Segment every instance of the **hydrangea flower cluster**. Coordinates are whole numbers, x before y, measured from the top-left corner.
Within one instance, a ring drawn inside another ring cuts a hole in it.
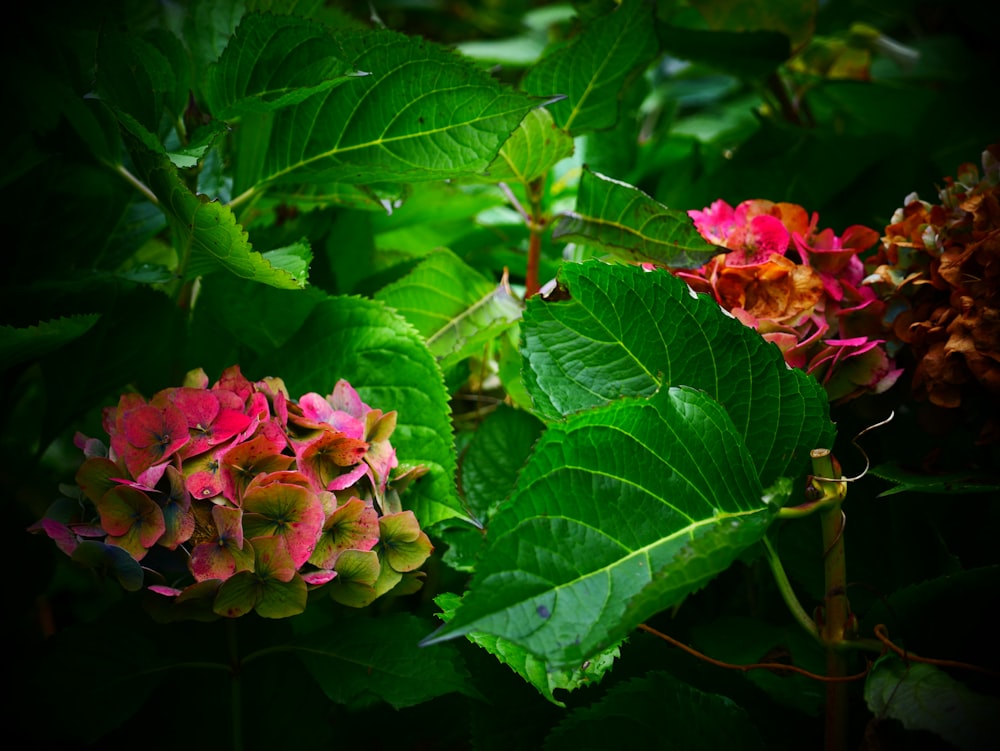
[[[863,285],[864,268],[859,255],[878,242],[879,233],[861,225],[850,226],[839,237],[829,228],[817,231],[818,215],[809,216],[802,206],[759,199],[744,201],[734,208],[721,199],[701,211],[688,212],[700,234],[710,242],[730,251],[716,255],[700,269],[673,271],[696,291],[708,294],[742,323],[759,331],[764,338],[778,346],[788,364],[812,374],[824,385],[830,399],[843,401],[867,392],[882,393],[894,384],[901,372],[887,354],[881,331],[884,306],[872,288]]]
[[[397,493],[424,470],[417,468],[388,480],[399,462],[389,440],[396,424],[396,413],[370,408],[347,382],[341,379],[327,398],[311,392],[292,402],[283,381],[272,377],[253,384],[233,365],[212,386],[203,370],[190,371],[181,387],[161,390],[148,401],[138,394],[126,394],[102,416],[111,445],[78,434],[75,442],[86,456],[66,497],[57,500],[32,530],[46,533],[73,559],[110,570],[129,591],[146,586],[159,597],[158,610],[168,618],[237,617],[252,611],[269,618],[287,617],[304,611],[309,592],[324,586],[336,602],[362,608],[390,590],[412,591],[421,585],[419,569],[433,548],[411,511],[402,511]]]
[[[895,347],[908,347],[915,362],[912,385],[915,397],[943,407],[956,408],[975,394],[994,404],[1000,395],[1000,144],[987,147],[982,156],[982,176],[974,164],[962,164],[955,178],[946,178],[937,205],[920,199],[915,193],[906,197],[903,207],[896,210],[877,254],[870,260],[870,275],[863,281],[888,303],[884,317]],[[986,426],[993,436],[982,435],[983,440],[1000,440],[1000,427],[995,420]]]

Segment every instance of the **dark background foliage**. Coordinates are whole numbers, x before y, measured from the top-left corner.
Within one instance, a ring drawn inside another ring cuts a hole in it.
[[[274,248],[307,236],[315,253],[308,291],[285,291],[228,278],[206,293],[197,327],[155,284],[165,220],[133,202],[134,190],[101,163],[120,147],[107,139],[103,113],[88,105],[97,34],[144,27],[188,4],[42,2],[3,24],[0,226],[6,249],[0,289],[0,324],[21,327],[60,316],[101,313],[101,319],[83,337],[51,351],[2,364],[0,479],[8,568],[4,600],[10,651],[4,719],[21,748],[79,748],[84,738],[101,748],[219,747],[231,743],[230,676],[219,670],[169,673],[163,682],[121,686],[118,669],[216,660],[228,650],[224,623],[151,624],[131,594],[68,563],[48,539],[25,533],[76,470],[72,432],[100,433],[100,413],[127,385],[149,395],[199,365],[214,375],[229,364],[281,366],[281,346],[311,313],[314,293],[372,295],[413,268],[420,256],[401,247],[421,229],[491,279],[507,266],[515,286],[524,283],[523,235],[500,241],[471,218],[491,203],[450,204],[426,185],[415,187],[394,217],[342,207],[292,213],[254,229],[254,245]],[[589,167],[637,186],[674,210],[700,209],[720,198],[734,204],[751,197],[799,203],[838,232],[855,223],[881,230],[911,190],[932,201],[944,178],[1000,137],[998,3],[820,1],[815,17],[815,37],[844,40],[852,23],[864,22],[922,54],[911,68],[876,53],[869,81],[816,78],[783,69],[806,2],[782,1],[760,28],[710,30],[690,4],[665,0],[656,6],[662,57],[623,90],[619,123],[577,140]],[[362,743],[365,748],[482,749],[586,747],[588,711],[627,744],[666,749],[680,719],[657,717],[656,693],[694,687],[746,710],[732,721],[748,724],[747,747],[806,749],[820,745],[822,690],[804,678],[732,672],[704,664],[645,633],[633,633],[609,678],[560,697],[568,708],[556,707],[490,655],[461,639],[453,651],[459,691],[395,710],[362,690],[333,704],[291,655],[274,654],[246,667],[243,711],[246,746]],[[919,653],[1000,668],[991,610],[999,578],[997,494],[949,492],[939,487],[881,496],[893,484],[871,475],[850,487],[846,541],[852,602],[864,630],[885,622],[893,638]],[[749,554],[706,588],[649,623],[710,654],[739,664],[777,656],[822,671],[822,652],[794,629],[764,561]],[[976,474],[996,470],[996,448],[977,444],[978,410],[945,410],[909,401],[906,376],[889,393],[833,407],[839,454],[849,475],[865,461],[848,441],[894,408],[896,421],[862,441],[874,467],[891,462]],[[539,34],[522,23],[553,5],[526,1],[331,3],[321,11],[344,25],[369,23],[372,10],[391,29],[466,49],[490,68],[497,40],[518,39],[518,49],[535,49],[575,33],[571,12]],[[799,521],[780,524],[777,546],[803,602],[823,600],[818,525]],[[438,556],[430,563],[425,590],[354,618],[419,617],[416,638],[435,627],[433,594],[462,591],[468,574]],[[868,748],[949,748],[938,737],[872,718],[853,684],[850,737]],[[295,637],[295,625],[241,619],[238,639],[244,653]],[[70,632],[79,661],[54,665],[48,646],[53,634]],[[547,279],[562,261],[562,246],[544,238],[542,272]],[[496,78],[515,84],[532,64],[513,61],[493,70]],[[617,691],[637,693],[633,712],[598,703]],[[607,11],[607,2],[581,0],[572,6],[583,20]],[[956,672],[972,688],[996,696],[996,681]],[[237,336],[244,306],[264,323]],[[449,372],[447,384],[456,397],[465,379]],[[458,424],[459,451],[471,440]]]

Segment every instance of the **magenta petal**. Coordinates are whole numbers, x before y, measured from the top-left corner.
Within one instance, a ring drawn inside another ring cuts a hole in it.
[[[687,212],[693,221],[697,230],[707,240],[718,245],[724,245],[732,229],[734,221],[734,208],[721,199],[716,201],[702,211],[692,210]]]
[[[338,380],[332,393],[329,398],[329,402],[335,410],[344,412],[358,419],[364,419],[365,415],[369,412],[371,408],[363,402],[354,388],[344,379]]]
[[[151,489],[155,488],[157,484],[163,476],[170,462],[164,462],[152,466],[145,470],[137,476],[135,484],[143,488]]]
[[[79,541],[76,535],[65,525],[53,519],[47,518],[43,518],[40,522],[41,527],[49,538],[55,542],[58,548],[68,555],[72,555],[73,550],[78,546]]]
[[[187,443],[189,439],[188,426],[183,414],[171,404],[167,404],[161,409],[146,404],[130,411],[122,417],[123,431],[128,445],[122,448],[122,456],[130,473],[135,477],[148,467],[163,461]]]
[[[249,416],[239,411],[227,409],[221,411],[211,426],[210,435],[210,444],[215,445],[223,442],[246,429],[252,420]]]
[[[245,404],[250,395],[253,391],[253,384],[242,374],[239,365],[234,365],[225,369],[220,376],[219,380],[212,386],[213,390],[219,390],[230,391],[237,395],[240,400],[241,404]]]
[[[183,413],[190,428],[198,428],[205,430],[216,418],[220,410],[219,398],[212,391],[192,388],[178,388],[171,392],[169,397],[171,402]]]
[[[328,570],[319,570],[317,571],[302,574],[302,578],[308,585],[317,586],[327,583],[336,577],[337,573],[336,571]]]
[[[316,393],[311,392],[301,396],[298,401],[304,417],[319,422],[326,422],[328,417],[333,412],[333,408],[323,397]]]
[[[171,597],[175,597],[181,594],[183,590],[177,588],[161,585],[152,585],[147,588],[151,591],[164,596]]]
[[[325,489],[331,491],[343,490],[352,486],[360,479],[371,471],[367,465],[362,463],[348,472],[329,481]]]
[[[770,215],[759,215],[753,217],[750,222],[750,229],[747,240],[754,251],[753,257],[759,262],[766,262],[771,254],[783,255],[788,247],[790,236],[788,230],[778,218]]]
[[[189,563],[193,577],[199,582],[211,579],[225,580],[237,572],[237,566],[236,561],[227,549],[214,543],[203,543],[194,547]]]

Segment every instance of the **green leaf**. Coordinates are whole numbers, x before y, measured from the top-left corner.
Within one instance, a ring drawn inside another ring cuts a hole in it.
[[[330,700],[358,708],[381,700],[398,709],[418,704],[447,693],[456,692],[476,696],[457,650],[450,645],[443,649],[422,650],[416,645],[428,626],[427,622],[408,614],[399,613],[380,617],[351,617],[339,612],[331,625],[300,638],[292,645],[301,660]]]
[[[473,632],[466,635],[468,640],[484,649],[538,690],[547,700],[560,707],[565,707],[565,703],[555,697],[555,690],[573,691],[578,688],[597,683],[609,671],[620,654],[620,648],[617,644],[572,670],[552,670],[544,662],[523,648],[505,639],[479,632]],[[443,610],[438,616],[447,623],[452,617],[462,598],[453,593],[445,593],[434,599]]]
[[[599,751],[620,746],[624,738],[633,748],[674,748],[689,751],[716,751],[723,748],[757,751],[765,748],[758,731],[745,710],[726,697],[701,691],[664,672],[658,672],[616,686],[594,705],[573,711],[547,738],[544,748],[548,751]]]
[[[191,247],[192,255],[187,274],[192,277],[217,268],[224,268],[239,277],[285,289],[302,288],[305,283],[299,262],[293,268],[299,273],[292,273],[271,263],[252,248],[246,233],[238,223],[231,209],[202,195],[196,195],[188,189],[165,154],[150,146],[149,138],[135,135],[138,124],[121,118],[127,129],[126,143],[140,173],[140,177],[159,201],[175,235],[174,242],[180,248]],[[287,264],[288,255],[281,255],[282,264]]]
[[[203,280],[202,290],[194,312],[195,330],[207,333],[211,327],[219,326],[231,340],[244,344],[258,354],[267,354],[282,346],[304,323],[315,306],[326,298],[318,289],[290,290],[264,286],[229,275],[214,275]],[[258,375],[283,376],[280,371]]]
[[[227,127],[225,123],[219,120],[212,120],[207,124],[197,129],[185,144],[175,144],[173,138],[167,150],[167,154],[174,166],[180,169],[189,169],[197,167],[216,143],[227,133]]]
[[[528,412],[502,404],[482,422],[474,434],[462,458],[461,465],[461,484],[469,510],[477,520],[484,524],[513,490],[519,472],[526,462],[532,448],[544,429],[543,423]]]
[[[637,188],[585,169],[581,178],[575,211],[563,214],[552,231],[553,239],[579,238],[585,242],[597,244],[624,258],[682,268],[697,268],[720,252],[719,248],[707,242],[698,232],[686,212],[670,209],[654,200]]]
[[[218,60],[224,51],[230,38],[247,10],[245,0],[201,0],[192,5],[185,19],[183,36],[191,52],[194,66],[197,88],[202,91],[207,87],[210,65]]]
[[[894,486],[880,493],[879,498],[908,491],[915,492],[944,494],[996,493],[1000,488],[1000,481],[993,475],[971,472],[959,472],[940,474],[927,474],[908,470],[894,461],[871,468],[871,474],[893,483]]]
[[[565,98],[549,106],[554,120],[564,130],[575,135],[588,130],[596,130],[613,126],[618,118],[620,96],[629,79],[647,65],[657,53],[658,48],[650,5],[642,0],[626,0],[605,16],[588,25],[581,34],[562,47],[544,57],[529,72],[523,82],[524,90],[546,98],[562,94]]]
[[[516,125],[537,102],[500,84],[472,63],[453,52],[427,42],[388,31],[345,34],[341,40],[353,66],[372,74],[277,111],[260,181],[272,183],[334,182],[365,183],[445,179],[478,174],[487,168]]]
[[[63,345],[78,338],[91,329],[100,317],[99,313],[64,317],[40,322],[36,325],[26,327],[0,326],[0,361],[4,370],[57,349]]]
[[[307,281],[309,267],[313,259],[312,250],[308,240],[304,238],[294,244],[264,252],[262,256],[273,268],[287,272],[298,282],[299,286],[304,287]]]
[[[505,205],[506,201],[500,191],[482,186],[457,185],[443,182],[421,185],[394,210],[371,215],[371,225],[375,235],[375,245],[380,250],[423,258],[436,248],[442,247],[453,248],[461,244],[474,243],[473,236],[477,233],[484,233],[482,215]]]
[[[455,460],[447,394],[440,371],[419,335],[407,322],[377,302],[358,298],[336,297],[326,299],[315,305],[306,321],[281,349],[267,355],[257,365],[261,372],[282,377],[292,394],[311,392],[331,393],[338,379],[343,378],[350,382],[367,404],[377,409],[398,412],[397,428],[390,439],[401,462],[426,466],[430,472],[402,494],[403,504],[415,512],[422,526],[426,527],[452,517],[463,517],[464,513],[454,488]]]
[[[483,346],[520,318],[521,306],[504,283],[494,284],[469,266],[446,248],[432,253],[404,278],[383,288],[374,296],[401,314],[425,337],[428,347],[445,369],[481,350]]]
[[[627,396],[648,396],[667,386],[684,385],[704,390],[724,406],[749,450],[762,484],[770,487],[780,476],[795,476],[806,465],[810,449],[831,446],[833,430],[823,387],[802,371],[787,368],[778,349],[761,338],[759,334],[723,312],[711,298],[695,295],[683,282],[666,272],[644,272],[639,267],[589,263],[564,265],[559,277],[569,300],[546,302],[538,296],[529,301],[521,327],[524,335],[524,378],[539,415],[552,419]]]
[[[528,113],[501,148],[496,158],[486,171],[490,181],[518,181],[526,184],[544,175],[558,162],[573,153],[573,139],[564,131],[557,128],[549,111],[544,108],[537,108]]]
[[[208,83],[205,94],[209,108],[215,117],[230,120],[249,112],[265,112],[301,102],[314,94],[331,90],[357,74],[344,56],[344,52],[328,30],[321,24],[297,17],[250,14],[243,17],[219,59],[209,70]]]
[[[877,717],[887,717],[898,720],[909,730],[923,730],[933,732],[960,751],[979,751],[993,746],[1000,735],[1000,698],[976,693],[935,666],[916,662],[904,663],[896,654],[888,654],[878,660],[866,679],[864,695],[869,708]]]
[[[623,400],[573,415],[547,428],[519,479],[517,491],[495,517],[471,587],[454,619],[426,640],[430,643],[478,630],[508,639],[558,668],[573,668],[620,640],[650,615],[677,604],[728,567],[745,548],[762,538],[778,507],[766,502],[750,453],[723,407],[706,393],[686,388],[668,388],[645,400]]]
[[[160,133],[164,107],[164,98],[174,91],[176,83],[171,62],[156,46],[133,34],[124,34],[113,31],[105,31],[100,37],[97,52],[97,88],[102,100],[117,109],[127,113],[152,134]]]

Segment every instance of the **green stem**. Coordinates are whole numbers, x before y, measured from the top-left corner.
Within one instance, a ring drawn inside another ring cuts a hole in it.
[[[148,200],[155,205],[159,207],[159,200],[149,187],[147,186],[122,165],[114,165],[113,169]]]
[[[820,513],[824,551],[824,567],[825,589],[824,618],[820,633],[821,640],[826,645],[828,677],[847,676],[847,657],[841,646],[844,642],[851,614],[846,592],[847,587],[845,554],[843,537],[845,518],[841,506],[846,495],[846,483],[814,479],[813,483],[822,491],[824,503]],[[839,682],[826,684],[826,706],[825,751],[845,751],[847,747],[847,684]],[[820,478],[839,477],[830,450],[818,449],[811,452],[813,474]]]
[[[799,601],[794,592],[777,553],[769,539],[766,536],[763,540],[767,559],[780,592],[787,606],[798,623],[815,639],[820,640],[819,631],[814,621],[805,610]]]
[[[231,199],[227,205],[232,209],[234,209],[256,195],[257,189],[255,186],[249,188],[239,195]]]

